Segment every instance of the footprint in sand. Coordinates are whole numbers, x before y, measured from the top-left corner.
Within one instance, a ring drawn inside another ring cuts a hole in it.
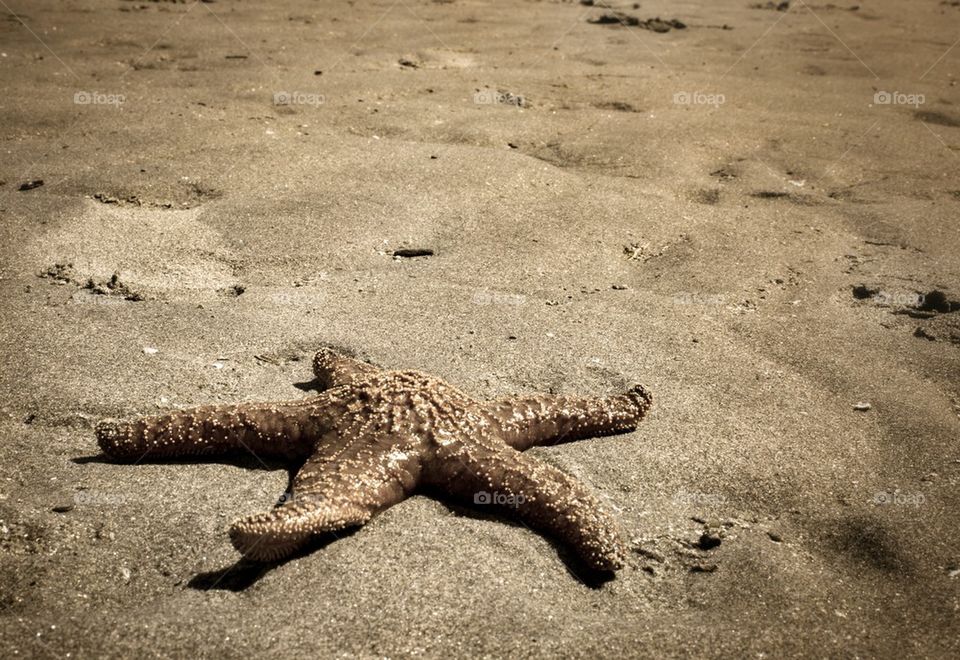
[[[234,256],[219,233],[202,222],[203,208],[171,210],[132,204],[106,203],[88,198],[79,201],[72,215],[27,245],[26,251],[40,272],[45,272],[52,264],[69,265],[69,274],[52,277],[91,290],[102,284],[105,294],[118,291],[144,298],[181,299],[204,299],[219,296],[218,291],[230,290],[239,285],[233,268]]]

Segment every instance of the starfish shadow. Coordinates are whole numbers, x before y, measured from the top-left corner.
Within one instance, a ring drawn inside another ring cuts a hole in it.
[[[334,542],[351,536],[361,528],[355,527],[317,536],[301,549],[284,559],[272,562],[257,562],[242,558],[230,565],[216,570],[198,573],[189,580],[186,587],[201,591],[221,590],[235,592],[241,592],[252,586],[273,570],[289,562],[303,558],[325,548]],[[546,540],[552,545],[569,575],[589,588],[598,589],[616,577],[613,571],[597,571],[587,565],[563,544],[549,536],[544,536]],[[530,530],[527,526],[508,517],[502,517],[502,512],[494,509],[482,510],[450,499],[432,490],[428,490],[421,493],[443,504],[454,515]],[[296,471],[292,470],[291,481]]]
[[[252,586],[268,573],[289,562],[297,560],[325,547],[335,541],[349,536],[356,532],[356,528],[335,533],[320,535],[295,553],[281,560],[273,562],[257,562],[242,558],[231,565],[220,569],[199,573],[190,579],[186,586],[191,589],[202,591],[221,590],[235,592],[241,592]]]
[[[243,591],[254,584],[262,577],[279,565],[254,562],[242,558],[233,564],[221,569],[199,573],[191,578],[187,584],[188,588],[201,591],[222,590],[236,592]]]
[[[614,579],[616,575],[614,571],[598,571],[585,564],[577,555],[570,551],[568,547],[551,536],[543,534],[518,521],[509,515],[509,509],[493,507],[487,507],[482,510],[448,498],[438,492],[427,490],[421,493],[428,496],[444,505],[452,514],[456,516],[492,522],[528,530],[546,540],[556,551],[559,559],[570,576],[591,589],[598,589],[608,582]]]
[[[257,562],[242,558],[230,565],[216,570],[198,573],[189,580],[186,587],[200,591],[222,590],[241,593],[255,584],[273,570],[289,562],[303,558],[357,532],[361,528],[357,527],[318,536],[294,554],[274,562]],[[547,540],[554,548],[569,575],[589,588],[598,589],[615,578],[615,572],[596,571],[585,564],[562,544],[547,535]],[[517,528],[530,529],[522,524],[493,512],[486,512],[439,496],[433,492],[424,493],[440,502],[454,515],[509,525]]]
[[[295,473],[301,465],[291,466],[289,461],[282,459],[266,458],[262,459],[248,452],[238,452],[233,454],[205,457],[168,457],[156,458],[146,457],[134,463],[134,465],[194,465],[199,463],[215,465],[226,465],[246,469],[269,471],[284,470]],[[76,464],[123,464],[127,465],[130,463],[114,460],[103,454],[73,457],[69,460]]]
[[[314,378],[313,380],[294,383],[291,385],[304,392],[321,392],[326,389],[318,379]]]

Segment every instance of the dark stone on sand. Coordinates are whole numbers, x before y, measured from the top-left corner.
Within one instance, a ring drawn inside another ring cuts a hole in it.
[[[852,292],[854,298],[860,300],[867,299],[877,294],[879,290],[870,288],[864,284],[860,284],[853,287]]]
[[[672,28],[669,24],[659,19],[652,19],[647,21],[643,27],[651,30],[658,33],[664,33],[668,32]]]
[[[676,19],[662,19],[658,17],[642,21],[638,18],[634,16],[620,12],[610,12],[587,20],[589,23],[601,25],[618,25],[639,27],[659,33],[664,33],[670,31],[670,29],[686,29],[686,24]]]
[[[639,112],[634,106],[629,103],[620,101],[611,101],[609,102],[600,102],[595,104],[595,108],[613,110],[621,112]]]
[[[603,14],[595,18],[588,19],[589,23],[601,25],[614,24],[620,24],[628,26],[635,26],[639,25],[639,18],[619,12],[614,12],[612,13]]]
[[[788,197],[790,193],[779,191],[759,191],[751,194],[751,196],[762,199],[774,199]]]
[[[759,3],[751,5],[751,9],[764,9],[782,11],[787,11],[790,6],[790,0],[785,0],[778,2],[767,1],[765,4]]]
[[[667,32],[670,28],[679,30],[686,29],[686,24],[677,19],[662,19],[658,18],[652,19],[647,22],[649,29],[653,29],[658,32]],[[651,27],[655,25],[658,27]]]
[[[18,189],[20,191],[26,191],[34,189],[44,185],[44,181],[41,179],[36,179],[25,182],[20,185]]]
[[[427,256],[434,256],[434,251],[429,248],[401,248],[396,250],[392,254],[394,257],[409,258]]]
[[[714,533],[703,533],[695,544],[698,549],[706,551],[711,550],[721,545],[722,541],[718,535]]]
[[[933,311],[941,313],[949,313],[960,309],[960,301],[955,301],[949,300],[944,292],[940,290],[935,289],[923,295],[922,304],[917,308],[923,311]]]

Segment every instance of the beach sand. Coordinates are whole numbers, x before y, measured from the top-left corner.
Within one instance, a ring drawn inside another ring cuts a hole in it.
[[[793,2],[787,12],[738,1],[615,3],[612,9],[549,1],[206,2],[5,0],[0,65],[3,150],[0,174],[0,654],[6,657],[956,657],[960,652],[960,279],[960,87],[959,6],[938,1]],[[386,367],[427,370],[484,399],[532,390],[603,395],[643,381],[657,397],[653,412],[634,433],[530,451],[588,484],[622,523],[629,565],[605,582],[584,575],[566,548],[507,519],[419,494],[390,509],[354,533],[323,540],[299,558],[265,569],[240,563],[225,531],[231,520],[272,507],[288,483],[284,467],[247,460],[119,465],[100,457],[92,429],[96,421],[201,404],[306,397],[312,353],[323,345],[344,346]],[[591,21],[614,10],[639,19],[679,19],[686,27],[663,32]],[[395,258],[401,247],[432,249],[432,257]]]

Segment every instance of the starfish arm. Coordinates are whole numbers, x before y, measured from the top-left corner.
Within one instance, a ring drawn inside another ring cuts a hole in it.
[[[486,418],[498,435],[510,446],[522,451],[532,446],[552,444],[596,436],[615,434],[634,430],[652,405],[652,395],[644,386],[637,384],[624,394],[601,398],[557,395],[530,395],[486,403],[484,410]]]
[[[314,441],[322,435],[329,425],[321,405],[311,405],[310,399],[287,402],[205,406],[125,421],[105,420],[96,425],[96,433],[101,450],[113,459],[138,461],[145,458],[216,455],[245,450],[257,455],[287,458],[302,458],[308,455]]]
[[[497,505],[529,526],[551,535],[571,547],[586,564],[596,570],[608,571],[623,567],[624,550],[615,521],[595,497],[580,483],[560,470],[538,459],[504,445],[454,443],[440,451],[438,455],[443,458],[424,480],[449,494],[480,505]]]
[[[323,348],[315,355],[313,361],[313,370],[316,377],[323,389],[349,384],[354,381],[380,371],[378,367],[365,362],[342,355],[328,348]]]
[[[291,499],[276,509],[236,521],[228,530],[234,547],[247,558],[259,561],[275,561],[288,556],[304,546],[313,535],[363,525],[375,514],[405,499],[416,488],[420,472],[419,456],[408,446],[406,450],[399,447],[388,454],[369,448],[356,452],[350,459],[339,456],[314,456],[306,462],[295,477]]]

